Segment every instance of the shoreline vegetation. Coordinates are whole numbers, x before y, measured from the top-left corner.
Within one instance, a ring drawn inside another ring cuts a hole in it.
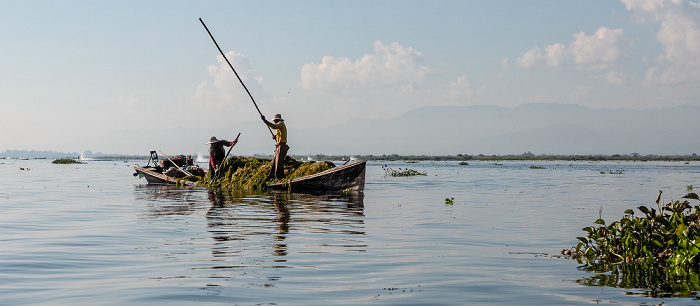
[[[689,155],[652,155],[628,154],[624,155],[618,154],[606,155],[602,154],[586,155],[581,154],[565,155],[551,155],[545,154],[537,155],[527,152],[527,153],[515,155],[486,155],[482,154],[474,155],[463,154],[451,155],[402,155],[394,154],[372,155],[327,155],[323,154],[309,155],[298,155],[290,154],[294,159],[302,161],[312,160],[319,161],[326,161],[330,160],[339,161],[344,161],[350,159],[373,161],[403,161],[413,163],[424,161],[451,161],[460,162],[466,165],[470,161],[639,161],[643,162],[654,161],[675,161],[679,162],[700,161],[700,156],[694,153]],[[105,160],[147,160],[151,156],[145,155],[121,155],[115,154],[96,157],[85,160],[92,160],[96,161]],[[272,158],[272,155],[267,155],[256,154],[247,156],[250,157],[268,159]],[[0,155],[0,159],[5,158]]]

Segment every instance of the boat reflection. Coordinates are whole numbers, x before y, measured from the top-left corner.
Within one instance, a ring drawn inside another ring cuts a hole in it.
[[[361,237],[365,235],[364,217],[364,193],[291,193],[283,191],[258,192],[238,189],[202,188],[189,188],[165,185],[136,185],[134,192],[136,199],[145,202],[146,211],[142,214],[142,218],[155,219],[167,218],[169,222],[188,224],[188,232],[197,231],[198,215],[204,215],[206,221],[204,231],[210,233],[210,249],[215,261],[228,257],[264,257],[272,255],[275,262],[284,262],[289,251],[290,235],[295,237],[296,248],[301,252],[316,253],[329,252],[329,248],[340,247],[334,250],[351,251],[366,251],[366,244]],[[202,239],[202,236],[182,237],[182,245],[192,244],[192,239]],[[315,247],[319,250],[307,250]]]
[[[313,233],[320,230],[325,234],[364,235],[364,206],[362,193],[352,194],[327,193],[311,194],[272,191],[264,194],[254,193],[248,191],[231,189],[210,189],[207,196],[212,205],[206,214],[208,229],[217,245],[213,253],[215,257],[241,255],[240,246],[224,242],[248,240],[255,241],[265,237],[271,237],[272,252],[273,256],[286,256],[288,251],[287,237],[291,230],[297,233]],[[363,243],[355,243],[348,247],[367,246]],[[274,261],[284,261],[282,258]]]

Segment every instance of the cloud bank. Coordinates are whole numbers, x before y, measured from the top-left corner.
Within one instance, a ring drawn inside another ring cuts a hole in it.
[[[536,66],[559,67],[571,62],[581,68],[598,69],[606,68],[619,61],[625,54],[628,41],[623,35],[623,29],[610,29],[605,27],[601,27],[592,35],[587,35],[582,31],[574,35],[574,41],[567,46],[560,43],[555,43],[544,47],[544,51],[539,47],[534,47],[523,54],[516,60],[516,67],[522,69]]]

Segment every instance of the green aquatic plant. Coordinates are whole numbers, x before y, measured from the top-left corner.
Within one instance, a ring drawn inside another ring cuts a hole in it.
[[[687,184],[686,189],[688,192],[692,192],[693,190],[693,185],[688,185]]]
[[[463,161],[458,164],[460,165],[469,165],[469,163],[465,161]]]
[[[60,159],[57,159],[51,162],[54,164],[85,164],[85,163],[74,159],[64,158]]]
[[[663,206],[659,205],[661,190],[656,202],[658,210],[643,205],[636,208],[643,214],[636,217],[633,209],[628,209],[620,220],[608,224],[599,216],[594,225],[582,229],[587,233],[584,237],[576,237],[579,241],[577,245],[571,249],[561,251],[564,255],[583,260],[589,264],[640,264],[655,265],[667,270],[670,274],[679,275],[684,275],[691,271],[697,271],[700,266],[700,206],[692,207],[688,200],[671,202]],[[698,194],[690,193],[681,198],[699,200]]]
[[[418,176],[427,176],[427,173],[411,169],[404,169],[400,168],[397,170],[395,170],[390,167],[386,165],[382,166],[382,168],[385,172],[385,175],[396,177]]]
[[[254,157],[232,156],[227,159],[222,165],[220,170],[222,174],[218,180],[211,183],[210,174],[206,174],[204,178],[199,179],[195,184],[197,186],[210,186],[254,190],[263,190],[267,189],[268,184],[279,181],[283,181],[316,173],[335,167],[332,162],[300,162],[290,156],[285,157],[284,165],[286,178],[281,180],[270,179],[269,175],[271,167],[271,160]],[[188,180],[194,180],[195,178],[188,178]]]
[[[445,204],[448,205],[453,205],[454,203],[454,197],[450,198],[445,198]]]
[[[547,169],[543,166],[532,165],[531,167],[530,165],[530,169]]]

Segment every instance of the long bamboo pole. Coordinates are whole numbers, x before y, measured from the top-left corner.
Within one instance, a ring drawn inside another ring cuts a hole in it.
[[[185,170],[180,167],[166,155],[161,151],[159,150],[160,153],[164,156],[179,170],[189,176],[191,176],[193,175],[189,172]]]
[[[219,51],[228,64],[230,68],[231,68],[241,84],[251,99],[256,109],[261,116],[262,117],[263,115],[254,99],[252,95],[230,62],[222,50],[219,46],[212,34],[201,18],[199,18],[199,20],[206,30]],[[268,128],[273,137],[275,136],[270,127],[266,125]]]

